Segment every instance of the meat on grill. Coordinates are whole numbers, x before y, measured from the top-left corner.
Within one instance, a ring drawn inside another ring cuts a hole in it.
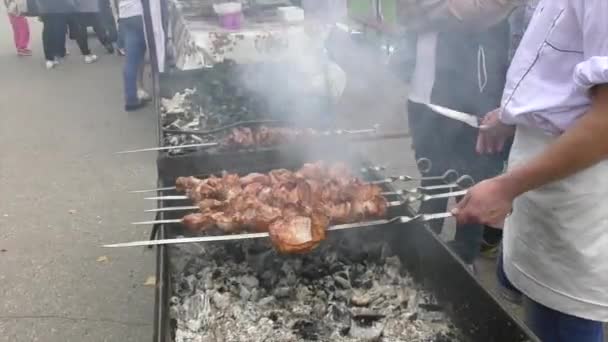
[[[279,127],[272,127],[260,126],[255,128],[245,127],[239,127],[232,129],[230,133],[221,141],[221,146],[225,148],[240,148],[263,147],[275,146],[282,143],[290,143],[295,142],[303,138],[309,138],[319,135],[319,132],[312,129],[302,129]]]
[[[183,220],[184,225],[194,231],[203,231],[216,227],[227,233],[243,231],[268,232],[276,249],[285,253],[302,253],[312,250],[325,238],[325,231],[330,224],[352,223],[368,219],[385,217],[387,209],[387,201],[381,195],[381,190],[378,186],[365,183],[353,176],[344,164],[335,164],[328,166],[321,162],[307,164],[295,172],[282,169],[274,170],[266,174],[253,173],[243,177],[233,174],[225,174],[221,177],[212,177],[202,180],[191,177],[180,177],[176,183],[178,189],[185,192],[200,207],[200,213],[187,215]]]

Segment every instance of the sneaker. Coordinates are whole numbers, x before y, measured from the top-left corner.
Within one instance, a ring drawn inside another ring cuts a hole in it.
[[[483,241],[481,246],[480,249],[480,255],[484,257],[484,258],[491,259],[493,260],[497,258],[500,244],[500,242],[495,244],[490,244],[484,241]]]
[[[151,100],[151,96],[143,89],[138,89],[137,94],[138,97],[140,101],[149,101]]]
[[[126,54],[125,49],[123,48],[117,48],[116,50],[118,55],[121,56],[125,56]]]
[[[28,49],[18,49],[17,52],[18,55],[21,56],[30,56],[32,55],[32,51]]]
[[[47,60],[45,64],[47,70],[53,69],[58,63],[55,61],[51,61]]]
[[[91,54],[89,55],[84,56],[84,60],[86,64],[90,64],[96,62],[98,59],[97,55]]]
[[[129,112],[136,111],[146,106],[146,103],[142,101],[138,102],[140,103],[134,104],[129,104],[125,105],[125,111]]]

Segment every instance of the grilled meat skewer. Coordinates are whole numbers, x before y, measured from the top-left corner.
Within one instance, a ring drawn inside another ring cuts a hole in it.
[[[260,126],[255,128],[245,127],[238,127],[232,128],[229,134],[219,141],[215,142],[175,146],[170,146],[147,148],[117,152],[117,154],[152,151],[163,151],[176,149],[202,147],[203,148],[218,147],[229,150],[231,149],[276,146],[280,144],[301,142],[307,139],[312,139],[316,137],[320,137],[339,136],[347,134],[351,135],[372,134],[376,132],[377,128],[358,130],[349,130],[319,131],[309,128],[305,129],[281,127],[274,127]]]

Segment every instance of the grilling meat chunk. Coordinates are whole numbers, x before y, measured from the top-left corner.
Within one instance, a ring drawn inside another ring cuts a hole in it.
[[[293,254],[301,254],[310,252],[324,240],[326,235],[326,230],[329,225],[329,219],[320,210],[313,210],[312,215],[308,216],[304,216],[296,214],[287,216],[275,221],[270,225],[269,230],[270,238],[274,246],[280,253]]]
[[[191,177],[181,177],[176,183],[177,188],[183,191],[199,206],[201,213],[184,216],[183,224],[193,231],[200,232],[216,227],[226,233],[232,233],[245,231],[268,232],[275,248],[282,253],[305,253],[311,251],[325,238],[326,230],[330,224],[344,224],[385,217],[388,205],[381,193],[381,188],[376,185],[365,183],[353,176],[346,165],[338,163],[327,165],[321,161],[304,165],[299,171],[295,172],[284,169],[277,169],[266,174],[252,173],[243,177],[226,173],[219,177],[212,177],[202,180]]]

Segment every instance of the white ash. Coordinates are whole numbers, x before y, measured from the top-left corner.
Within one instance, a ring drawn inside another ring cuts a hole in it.
[[[360,244],[367,239],[343,237],[334,237],[310,254],[299,256],[280,256],[265,241],[259,240],[218,244],[172,246],[170,251],[173,273],[173,294],[170,305],[172,318],[175,324],[175,338],[176,342],[304,341],[415,341],[424,342],[463,341],[431,294],[417,286],[409,275],[404,273],[399,260],[384,242]]]
[[[165,98],[161,98],[161,110],[164,115],[171,114],[180,114],[185,113],[191,110],[192,103],[189,97],[193,94],[196,93],[196,89],[192,89],[186,88],[183,92],[179,92],[175,93],[171,99]]]

